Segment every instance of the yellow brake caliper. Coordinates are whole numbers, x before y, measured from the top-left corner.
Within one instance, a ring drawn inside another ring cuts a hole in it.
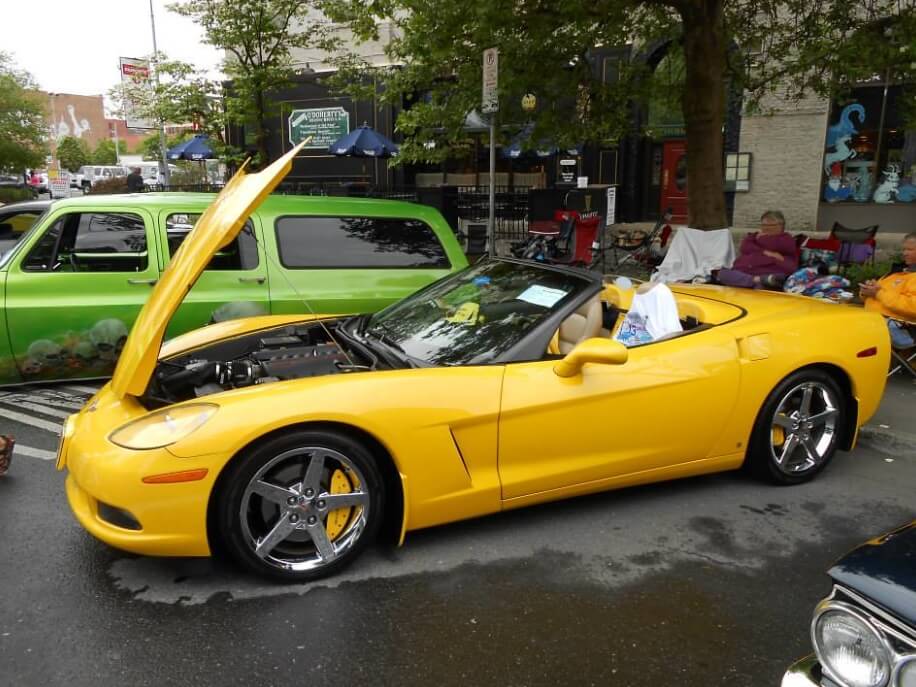
[[[771,434],[772,444],[775,446],[781,446],[785,441],[785,431],[783,427],[779,425],[774,424],[771,429]],[[788,417],[783,414],[781,414],[780,417]]]
[[[354,507],[347,507],[334,510],[328,513],[326,523],[326,528],[329,539],[333,541],[340,535],[346,526],[350,519]],[[337,494],[350,493],[352,490],[352,484],[344,472],[337,468],[332,474],[330,484],[329,494]]]

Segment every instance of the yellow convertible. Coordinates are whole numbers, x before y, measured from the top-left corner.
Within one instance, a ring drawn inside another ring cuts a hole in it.
[[[747,466],[760,476],[786,485],[808,480],[825,467],[837,450],[853,447],[858,429],[878,408],[889,358],[888,331],[879,315],[802,297],[699,285],[673,287],[683,332],[629,348],[611,338],[633,295],[583,271],[510,260],[485,261],[435,283],[375,315],[340,318],[313,314],[255,317],[215,324],[161,344],[168,321],[211,257],[241,230],[246,217],[288,170],[295,150],[260,173],[236,176],[199,221],[165,271],[130,334],[111,382],[65,424],[57,466],[68,471],[66,494],[78,521],[93,535],[115,547],[148,555],[199,556],[222,550],[253,571],[287,581],[303,581],[334,573],[355,559],[383,528],[402,540],[407,531],[570,496]]]

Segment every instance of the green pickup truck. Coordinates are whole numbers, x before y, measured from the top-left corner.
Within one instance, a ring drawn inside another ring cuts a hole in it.
[[[215,196],[207,194],[167,193],[81,197],[56,202],[11,251],[0,258],[0,385],[52,380],[109,376],[125,339],[150,291],[196,221]],[[411,203],[370,199],[281,196],[267,198],[248,219],[240,235],[214,257],[171,320],[166,335],[173,336],[215,321],[260,314],[373,312],[468,264],[451,229],[436,209]]]

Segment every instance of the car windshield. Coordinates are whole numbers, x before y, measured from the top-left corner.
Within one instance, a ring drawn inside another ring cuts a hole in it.
[[[417,360],[436,365],[453,365],[482,363],[495,358],[522,340],[534,327],[588,288],[590,281],[574,274],[510,262],[491,261],[479,264],[438,282],[426,289],[381,311],[368,320],[363,330]]]

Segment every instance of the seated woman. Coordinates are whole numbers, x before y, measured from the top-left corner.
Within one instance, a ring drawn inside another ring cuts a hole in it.
[[[714,279],[723,285],[751,288],[781,288],[787,276],[793,273],[797,268],[798,260],[795,239],[785,231],[785,219],[780,211],[766,211],[761,218],[760,231],[746,236],[740,247],[740,254],[731,268],[719,270]]]
[[[892,273],[879,280],[869,280],[860,284],[860,295],[864,300],[866,309],[877,311],[887,317],[892,341],[895,348],[902,349],[912,347],[916,343],[911,333],[903,326],[899,325],[900,320],[916,324],[916,231],[905,235],[903,242],[903,256],[905,265],[902,271]]]

